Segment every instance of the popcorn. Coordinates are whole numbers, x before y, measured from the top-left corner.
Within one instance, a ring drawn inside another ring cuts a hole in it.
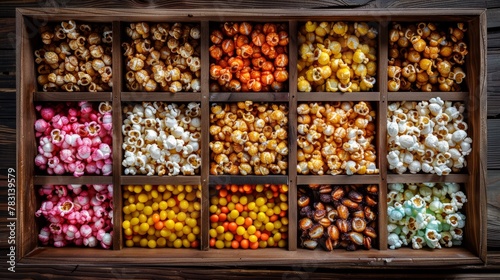
[[[463,230],[466,218],[462,213],[458,212],[467,201],[465,194],[459,190],[461,186],[456,183],[430,183],[408,184],[395,183],[387,185],[389,190],[387,207],[388,221],[387,229],[389,233],[388,240],[389,249],[394,249],[404,246],[410,246],[415,249],[420,249],[424,247],[435,248],[448,247],[461,244],[463,237]]]

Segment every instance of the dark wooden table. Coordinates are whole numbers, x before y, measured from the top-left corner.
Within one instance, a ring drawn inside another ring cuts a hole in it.
[[[366,278],[374,275],[386,278],[401,278],[409,274],[417,278],[432,277],[475,278],[500,278],[500,241],[500,142],[497,137],[500,137],[500,76],[500,42],[500,0],[442,0],[438,1],[410,0],[317,0],[313,1],[303,0],[245,1],[238,0],[228,1],[215,0],[207,1],[173,0],[169,1],[151,0],[111,0],[105,1],[37,0],[5,0],[0,2],[0,158],[0,203],[0,278],[42,278],[69,279],[63,275],[71,275],[71,279],[88,279],[89,277],[142,279],[147,278],[193,278],[197,279],[218,278],[222,275],[227,278],[240,278],[247,276],[257,278],[276,279],[339,278],[346,274],[359,279]],[[174,8],[178,9],[201,8],[217,9],[222,8],[326,8],[347,8],[352,9],[383,8],[487,8],[488,46],[487,62],[488,104],[488,171],[487,204],[488,221],[487,232],[488,260],[485,266],[454,267],[450,268],[409,270],[405,269],[372,271],[360,268],[347,270],[318,268],[313,266],[263,267],[238,267],[229,263],[225,266],[207,269],[203,267],[170,267],[146,266],[110,267],[103,263],[92,266],[55,266],[20,265],[16,266],[16,274],[7,273],[5,260],[8,246],[7,239],[8,232],[7,223],[7,169],[16,167],[16,78],[15,7],[37,7],[54,8],[71,7],[94,8]]]

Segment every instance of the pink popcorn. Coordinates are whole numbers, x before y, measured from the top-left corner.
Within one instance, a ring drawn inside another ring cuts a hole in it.
[[[84,175],[85,165],[85,164],[80,161],[78,161],[76,162],[75,171],[73,172],[73,176],[78,177],[80,177]]]
[[[84,160],[90,157],[92,151],[90,146],[84,145],[82,145],[77,148],[77,158],[81,160]]]
[[[73,191],[73,193],[77,195],[81,193],[82,189],[81,190],[82,185],[78,184],[70,184],[72,185],[68,185],[68,189]]]
[[[58,206],[60,211],[60,215],[63,216],[64,216],[68,215],[74,211],[74,205],[72,201],[65,201]]]
[[[77,105],[79,105],[81,109],[80,110],[82,114],[88,114],[93,111],[92,106],[93,105],[85,101],[81,101],[83,102],[79,102],[79,104]]]
[[[62,232],[62,228],[61,224],[57,223],[52,223],[49,225],[49,229],[52,234],[60,234]]]
[[[67,149],[62,149],[59,154],[60,156],[60,160],[66,163],[73,163],[75,160],[74,153],[73,149],[69,149],[65,148]]]
[[[83,238],[85,238],[89,237],[92,233],[92,229],[89,225],[85,224],[80,227],[80,233]]]
[[[105,113],[103,117],[102,118],[102,125],[104,129],[109,131],[110,130],[112,129],[112,115],[109,113]]]
[[[97,241],[96,237],[92,236],[90,236],[88,237],[83,239],[83,244],[86,246],[90,247],[94,247],[96,246],[98,241]]]
[[[54,116],[55,115],[55,111],[54,108],[49,107],[45,107],[40,110],[40,113],[43,119],[47,121],[51,120]]]
[[[47,158],[42,154],[38,154],[35,158],[35,165],[39,167],[39,168],[43,170],[47,168]]]
[[[111,185],[100,185],[92,186],[70,185],[66,186],[62,185],[44,185],[38,189],[38,193],[46,200],[42,201],[40,209],[35,214],[36,217],[41,217],[45,218],[47,224],[41,228],[38,237],[42,245],[52,245],[56,247],[62,247],[72,244],[79,246],[95,247],[99,244],[102,248],[109,249],[112,245],[112,233],[113,227],[112,222],[113,218],[112,211],[112,197],[108,193],[113,190]],[[90,208],[90,200],[94,205]]]
[[[67,193],[67,189],[66,186],[62,185],[59,185],[55,186],[55,194],[60,197],[66,197],[68,192]]]
[[[35,123],[35,130],[40,133],[45,133],[47,129],[51,128],[50,127],[49,123],[48,123],[43,119],[38,119]]]
[[[50,231],[48,227],[43,227],[40,231],[38,238],[43,245],[48,245],[50,237]]]
[[[65,235],[65,239],[68,240],[72,240],[76,238],[79,238],[81,235],[78,228],[74,225],[70,224],[66,224],[64,225],[63,226],[63,232]]]
[[[86,173],[89,174],[99,174],[100,172],[100,171],[97,167],[96,163],[95,162],[91,162],[86,165]]]

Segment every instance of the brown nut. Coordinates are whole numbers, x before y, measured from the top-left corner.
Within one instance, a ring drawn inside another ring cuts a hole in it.
[[[377,237],[377,235],[375,229],[373,227],[367,226],[363,232],[364,235],[369,237],[373,238],[373,239]]]
[[[349,232],[348,234],[347,232],[348,239],[355,244],[359,246],[363,245],[364,243],[364,237],[361,233],[357,232]]]
[[[354,218],[353,218],[351,222],[352,228],[355,232],[363,232],[366,228],[366,221],[362,218],[356,217]]]
[[[299,228],[305,231],[311,228],[314,224],[312,220],[308,218],[302,218],[299,222]]]
[[[325,218],[327,213],[326,210],[322,209],[319,209],[314,212],[314,220],[317,221],[321,220],[321,219]]]
[[[363,200],[363,195],[355,190],[351,190],[348,194],[348,198],[354,202],[359,203],[361,203]]]
[[[340,232],[336,225],[330,225],[327,229],[327,233],[330,238],[330,239],[335,240],[333,241],[339,240],[340,236]]]
[[[344,205],[348,208],[352,210],[353,209],[357,209],[359,206],[359,204],[347,198],[343,198],[342,201],[342,205]]]
[[[302,243],[302,247],[313,250],[317,247],[318,243],[316,240],[307,239],[309,240],[304,240]]]
[[[349,216],[349,211],[347,207],[344,205],[342,204],[337,207],[338,217],[343,220],[347,220],[347,219]]]
[[[307,196],[301,196],[298,201],[298,205],[299,207],[303,207],[308,206],[310,202],[310,198]]]
[[[324,233],[324,229],[322,225],[318,224],[314,224],[309,230],[309,237],[312,239],[317,239],[321,237]]]

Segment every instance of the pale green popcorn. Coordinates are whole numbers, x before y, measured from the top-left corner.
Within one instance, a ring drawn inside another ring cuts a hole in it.
[[[453,240],[457,240],[461,241],[463,238],[463,230],[459,228],[454,228],[450,230],[450,234],[452,235],[453,239]]]
[[[393,184],[388,184],[388,186],[389,190],[398,192],[402,192],[404,188],[404,184],[400,183],[391,183]]]
[[[455,213],[458,209],[457,206],[451,203],[443,203],[443,212],[447,214],[451,214]]]
[[[396,201],[397,195],[398,197],[399,192],[395,191],[390,191],[387,195],[387,204],[388,206],[392,206]]]
[[[463,214],[459,212],[457,214],[459,215],[461,219],[459,220],[457,228],[463,228],[465,226],[465,222],[466,216]]]
[[[408,184],[407,187],[407,189],[413,191],[415,195],[417,192],[417,188],[419,187],[415,184]]]
[[[429,203],[429,209],[433,212],[437,214],[442,212],[443,210],[444,205],[443,204],[440,200],[439,197],[433,196],[433,201]]]
[[[445,222],[451,226],[453,228],[458,227],[459,223],[459,220],[461,220],[461,217],[456,213],[452,213],[454,214],[448,214],[445,219]]]
[[[434,230],[438,232],[441,232],[442,230],[442,224],[441,222],[437,220],[432,220],[434,221],[430,221],[427,225],[426,229],[430,229]]]
[[[425,229],[429,223],[430,222],[436,220],[436,218],[434,215],[425,213],[418,213],[416,217],[417,226],[421,229]]]
[[[400,240],[399,236],[395,233],[390,233],[388,237],[388,242],[389,248],[395,250],[393,249],[400,248],[402,245],[402,240]]]
[[[389,233],[395,232],[393,233],[399,234],[401,232],[401,228],[397,225],[393,223],[389,223],[387,226],[387,229]]]
[[[412,233],[414,234],[410,233],[406,234],[401,233],[399,236],[400,241],[401,239],[402,245],[403,246],[408,246],[411,242],[412,237],[416,234]]]
[[[451,198],[451,203],[457,206],[457,209],[461,209],[463,205],[463,204],[467,202],[467,199],[465,195],[462,191],[459,191],[451,194],[452,200]]]
[[[423,237],[416,235],[412,237],[412,248],[415,249],[421,249],[425,245],[425,241]]]
[[[388,242],[390,249],[394,249],[404,246],[412,246],[413,249],[420,249],[427,246],[432,249],[462,244],[463,236],[463,229],[466,216],[457,211],[468,201],[465,195],[460,189],[460,185],[456,183],[420,183],[418,184],[389,184],[388,203],[388,224],[387,228],[389,233]]]
[[[403,192],[403,196],[404,200],[409,200],[413,197],[414,197],[415,194],[410,190],[406,190]]]
[[[441,245],[443,245],[445,247],[452,247],[453,244],[452,241],[453,238],[450,232],[446,231],[442,231],[444,232],[441,232],[441,237],[439,241]]]
[[[460,185],[457,183],[451,183],[449,182],[444,184],[447,186],[447,193],[450,195],[459,191],[460,189]]]
[[[432,189],[426,186],[421,186],[419,190],[420,197],[421,196],[426,202],[430,202],[431,200],[432,193]]]
[[[423,183],[421,184],[430,188],[433,188],[436,184],[437,183],[427,182],[425,183]]]
[[[432,188],[433,195],[440,198],[445,197],[448,191],[448,189],[447,185],[443,184],[438,184]]]
[[[442,231],[445,232],[450,231],[451,229],[451,225],[449,225],[449,224],[445,222],[441,224],[442,226]]]
[[[433,248],[431,249],[437,248],[441,248],[439,241],[441,237],[441,236],[436,230],[430,229],[426,229],[424,237],[426,243],[428,247]]]
[[[405,211],[402,205],[398,202],[397,202],[393,204],[395,205],[393,206],[389,206],[387,210],[388,212],[389,219],[391,219],[394,221],[399,221],[403,219],[405,215]]]
[[[406,200],[403,205],[405,209],[405,214],[408,216],[415,216],[419,213],[425,213],[426,209],[426,204],[424,200],[417,194],[409,200]]]

